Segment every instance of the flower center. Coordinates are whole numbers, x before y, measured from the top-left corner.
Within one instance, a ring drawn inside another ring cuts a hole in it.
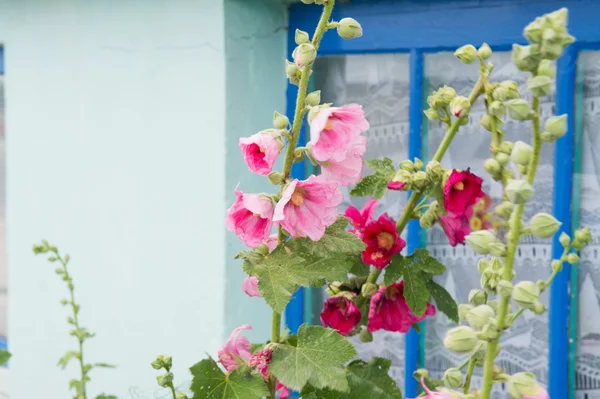
[[[328,120],[325,126],[325,130],[331,130],[333,129],[333,125],[331,121],[332,120]]]
[[[461,181],[453,185],[453,187],[455,190],[462,191],[464,188],[464,183]]]
[[[253,213],[253,216],[256,217],[260,217],[260,214],[258,213]]]
[[[383,256],[383,254],[381,252],[377,251],[378,252],[375,252],[371,254],[371,258],[372,260],[376,260],[382,258]]]
[[[378,241],[378,246],[383,249],[387,250],[391,249],[394,244],[394,238],[391,233],[386,232],[382,232],[384,233],[380,233],[377,237]]]
[[[297,187],[291,197],[291,201],[293,205],[297,206],[301,206],[303,203],[305,199],[305,193],[304,188],[300,187]]]
[[[265,152],[265,148],[261,147],[259,147],[259,152],[264,153]]]

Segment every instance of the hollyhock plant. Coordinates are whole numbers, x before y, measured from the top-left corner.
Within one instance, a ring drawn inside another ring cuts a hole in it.
[[[345,158],[341,160],[330,159],[319,163],[321,167],[321,174],[326,180],[334,181],[343,186],[355,184],[360,180],[363,166],[364,163],[362,157],[365,151],[367,138],[363,136],[358,136],[355,141],[348,150]]]
[[[394,220],[386,214],[382,214],[376,221],[371,221],[364,229],[362,236],[363,242],[367,245],[366,249],[362,252],[362,258],[365,263],[375,266],[377,268],[382,269],[390,263],[392,255],[399,253],[405,247],[406,243],[399,235],[396,228],[396,224]]]
[[[460,214],[464,213],[480,199],[485,195],[482,190],[482,179],[469,171],[471,170],[459,171],[455,169],[451,173],[444,186],[444,206],[447,211],[456,214]]]
[[[272,356],[272,350],[268,348],[264,348],[266,349],[261,350],[250,356],[249,361],[250,366],[255,368],[262,374],[264,378],[268,378],[268,366],[271,360]]]
[[[280,142],[268,132],[260,132],[258,133],[246,138],[240,138],[239,143],[245,161],[250,171],[265,176],[271,172],[281,150]]]
[[[454,247],[458,244],[465,244],[465,238],[471,231],[468,213],[460,214],[448,213],[439,217],[439,222],[450,243],[450,245]]]
[[[326,180],[320,176],[311,175],[307,180],[301,181],[295,179],[287,185],[282,194],[282,198],[276,205],[273,220],[280,223],[292,237],[307,237],[316,242],[322,238],[326,228],[336,221],[338,214],[337,207],[343,200],[343,196],[337,184]]]
[[[267,239],[272,229],[273,207],[271,200],[259,194],[246,194],[236,189],[234,192],[236,196],[236,200],[227,212],[226,224],[229,231],[234,232],[243,243],[249,247],[256,247]]]
[[[349,219],[350,223],[354,228],[349,231],[355,234],[360,237],[364,229],[368,223],[372,221],[373,215],[378,204],[378,201],[370,198],[364,207],[359,211],[356,207],[352,206],[348,206],[346,210],[344,215]]]
[[[382,329],[387,331],[407,333],[412,325],[423,320],[428,316],[435,315],[436,311],[435,307],[428,303],[425,312],[420,316],[416,316],[409,307],[404,296],[404,281],[392,284],[387,287],[381,287],[372,297],[370,303],[367,328],[369,332],[374,332]]]
[[[242,288],[243,290],[248,296],[253,297],[261,297],[261,295],[258,289],[258,277],[256,276],[250,276],[246,278],[242,284]]]
[[[225,344],[218,351],[218,358],[220,363],[224,366],[227,371],[233,370],[242,365],[247,363],[251,355],[250,349],[251,345],[247,338],[243,336],[239,336],[242,331],[253,329],[250,325],[246,324],[234,329]]]
[[[369,129],[369,124],[364,116],[364,112],[361,106],[356,104],[351,104],[340,107],[323,107],[310,123],[310,129],[312,152],[314,158],[318,161],[335,161],[340,162],[347,158],[349,150],[356,146],[356,140],[357,136]]]
[[[347,336],[356,326],[361,320],[362,316],[360,311],[353,301],[345,296],[337,296],[326,299],[320,317],[323,326],[332,328],[338,331],[342,335]]]

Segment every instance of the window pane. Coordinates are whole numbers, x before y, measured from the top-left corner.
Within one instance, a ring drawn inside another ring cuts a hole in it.
[[[578,272],[579,281],[578,298],[578,328],[576,382],[577,397],[586,398],[600,398],[600,307],[599,302],[600,290],[599,244],[598,239],[600,231],[600,104],[600,51],[582,53],[579,58],[579,76],[583,81],[578,82],[576,117],[576,132],[581,138],[580,152],[581,158],[580,190],[574,189],[574,204],[579,196],[580,216],[579,224],[589,226],[595,241],[582,251]]]
[[[533,371],[543,385],[547,384],[548,346],[548,323],[547,314],[535,317],[531,312],[525,312],[503,336],[502,351],[499,355],[497,363],[509,374],[521,371]],[[479,124],[484,111],[483,99],[479,99],[470,114],[468,125],[462,127],[444,157],[443,165],[461,169],[471,168],[473,172],[484,179],[484,191],[490,195],[492,201],[486,212],[491,212],[501,199],[502,193],[501,185],[491,179],[483,169],[483,161],[489,157],[490,134]],[[433,255],[448,267],[448,271],[439,281],[461,303],[466,303],[470,289],[479,287],[480,276],[476,267],[478,256],[466,246],[451,247],[441,228],[437,225],[428,231],[427,244]],[[468,96],[478,77],[478,64],[463,65],[450,53],[438,53],[426,56],[426,74],[430,92],[445,84],[454,87],[459,95]],[[517,280],[531,280],[546,279],[551,272],[551,241],[527,236],[523,238],[517,254],[515,267]],[[426,333],[426,367],[438,377],[449,367],[460,363],[466,358],[445,350],[442,343],[446,330],[455,324],[439,313],[435,318],[427,321]],[[535,194],[532,201],[526,205],[525,219],[540,211],[552,213],[553,161],[554,145],[544,144],[534,188]],[[517,70],[511,61],[510,52],[494,53],[491,61],[495,66],[492,75],[493,81],[513,80],[517,82],[521,93],[528,96],[526,85],[527,75]],[[513,142],[519,140],[531,143],[531,123],[514,121],[507,118],[504,125],[505,139]],[[428,141],[430,155],[436,150],[444,135],[444,129],[439,122],[430,122],[428,126]],[[542,99],[541,111],[543,119],[553,112],[555,98],[553,93]],[[480,227],[486,213],[481,205],[479,216],[472,219],[472,228]],[[482,368],[476,368],[473,380],[476,385],[480,383]],[[548,306],[548,292],[541,297],[544,304]],[[502,389],[500,384],[496,384],[497,389]]]
[[[325,57],[317,61],[315,68],[315,88],[322,91],[322,102],[338,105],[357,103],[363,106],[371,127],[366,134],[368,142],[365,160],[389,156],[396,164],[408,157],[408,125],[409,73],[408,54],[379,54],[377,55],[354,55]],[[372,343],[361,343],[356,336],[353,340],[360,357],[367,360],[375,356],[381,356],[392,360],[391,374],[403,389],[404,383],[404,338],[402,334],[381,331],[374,334],[375,338]],[[387,194],[378,207],[376,215],[386,212],[395,219],[399,217],[406,202],[406,193],[392,192]],[[345,200],[340,209],[344,211],[349,204],[362,209],[368,198],[350,197],[347,188],[344,192]],[[366,165],[363,171],[365,175],[374,173]]]

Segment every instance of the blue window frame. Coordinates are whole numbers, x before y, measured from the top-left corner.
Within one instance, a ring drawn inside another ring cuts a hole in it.
[[[409,157],[420,157],[422,150],[422,115],[424,70],[423,65],[424,54],[452,50],[467,43],[478,45],[485,41],[496,51],[509,51],[513,43],[526,44],[522,34],[523,27],[536,17],[562,7],[569,8],[570,32],[577,40],[557,63],[556,95],[556,114],[569,114],[569,128],[567,134],[556,143],[553,206],[553,214],[563,222],[562,231],[571,232],[571,194],[573,186],[575,99],[578,55],[582,50],[600,50],[600,30],[597,25],[600,14],[600,2],[592,0],[549,1],[505,0],[407,0],[354,0],[336,5],[332,19],[337,20],[346,17],[356,18],[362,25],[365,35],[359,39],[347,41],[334,34],[325,35],[319,50],[319,56],[350,54],[383,53],[410,53]],[[550,290],[549,381],[548,390],[553,399],[574,397],[574,356],[575,348],[573,328],[569,331],[569,319],[571,311],[571,324],[576,316],[576,309],[570,309],[569,287],[578,287],[573,283],[569,264],[565,264],[564,269],[555,279]],[[291,5],[289,16],[288,53],[294,49],[294,30],[312,31],[320,15],[321,6]],[[411,375],[419,363],[419,335],[413,330],[406,336],[406,384],[404,393],[406,397],[416,397],[417,385]],[[286,309],[286,320],[291,331],[295,331],[304,320],[304,292],[300,290]],[[421,245],[419,223],[411,223],[408,232],[408,247],[410,252]],[[297,87],[290,85],[287,92],[288,114],[293,114]],[[305,178],[305,164],[294,164],[293,175],[298,178]],[[553,257],[559,257],[563,250],[556,235],[553,245]],[[303,126],[300,141],[305,142]]]

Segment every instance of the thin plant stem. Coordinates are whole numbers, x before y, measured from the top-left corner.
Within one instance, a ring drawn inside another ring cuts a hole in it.
[[[463,392],[468,395],[470,388],[472,375],[475,367],[475,359],[471,358],[468,363],[468,367],[467,369],[464,387]]]
[[[170,388],[172,395],[173,399],[177,399],[176,396],[176,392],[174,388],[174,386],[171,382],[170,387]]]

